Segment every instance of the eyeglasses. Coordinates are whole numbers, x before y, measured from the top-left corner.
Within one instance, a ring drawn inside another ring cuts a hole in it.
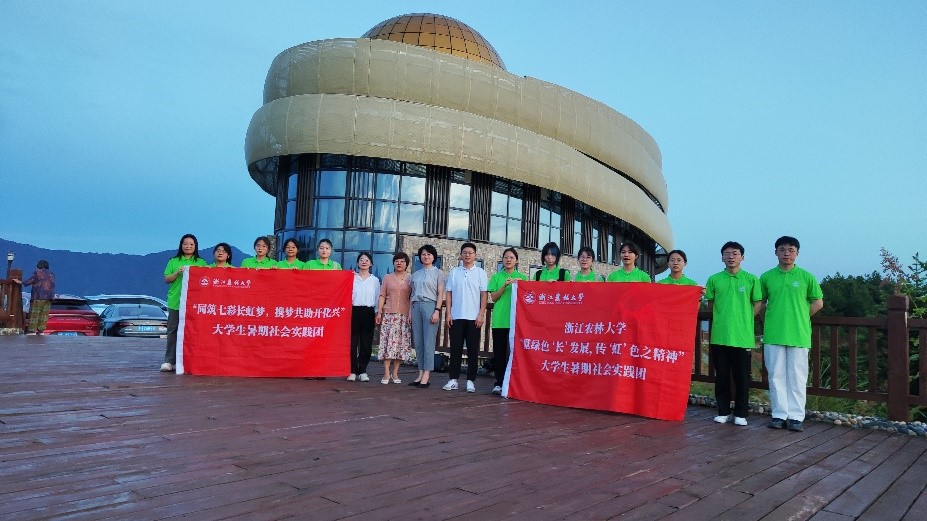
[[[777,254],[778,253],[788,253],[793,254],[798,253],[798,249],[793,247],[789,248],[781,247],[776,249]]]

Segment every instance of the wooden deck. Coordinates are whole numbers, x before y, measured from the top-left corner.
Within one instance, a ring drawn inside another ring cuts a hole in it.
[[[752,418],[748,428],[713,424],[713,409],[690,407],[685,422],[678,423],[505,400],[488,394],[492,381],[480,378],[477,394],[441,391],[446,375],[438,375],[430,389],[380,384],[381,365],[371,364],[372,383],[352,383],[336,380],[213,378],[160,374],[163,340],[0,337],[0,350],[6,363],[0,381],[0,519],[338,519],[390,520],[437,519],[731,519],[742,521],[757,519],[924,519],[927,511],[927,441],[921,438],[809,422],[803,434],[767,429],[764,418]]]

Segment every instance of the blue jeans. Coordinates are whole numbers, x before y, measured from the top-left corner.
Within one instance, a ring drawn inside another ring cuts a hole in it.
[[[434,370],[434,357],[437,333],[441,322],[431,324],[431,319],[436,308],[435,302],[427,301],[414,301],[412,305],[411,313],[413,345],[415,349],[417,362],[419,370],[430,371]]]

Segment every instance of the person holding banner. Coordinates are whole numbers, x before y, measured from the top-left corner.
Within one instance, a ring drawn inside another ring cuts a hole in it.
[[[394,272],[384,277],[378,302],[378,309],[375,320],[380,327],[379,357],[384,363],[384,374],[381,384],[388,384],[391,378],[394,384],[401,383],[398,372],[402,361],[408,361],[411,357],[411,324],[410,315],[412,287],[411,278],[407,271],[410,259],[406,253],[398,252],[393,257]]]
[[[315,270],[342,270],[341,265],[337,262],[331,259],[333,248],[332,242],[328,238],[324,238],[319,241],[317,248],[317,258],[307,261],[304,265],[304,269]]]
[[[208,267],[230,268],[233,267],[232,262],[232,250],[230,245],[221,241],[213,248],[214,263],[208,265]]]
[[[549,242],[542,248],[541,257],[543,268],[535,274],[534,281],[570,281],[570,271],[559,267],[559,262],[561,257],[561,253],[557,244],[553,242]]]
[[[411,296],[412,316],[412,338],[415,350],[419,373],[417,377],[410,385],[425,388],[430,386],[430,373],[434,368],[435,346],[440,317],[440,306],[444,299],[446,280],[444,272],[433,264],[437,256],[437,250],[431,244],[426,244],[418,249],[418,255],[423,268],[413,273],[412,278],[413,291]]]
[[[167,333],[167,343],[164,362],[160,367],[160,372],[171,372],[175,371],[177,337],[183,273],[190,266],[207,266],[206,261],[198,256],[198,240],[193,234],[184,234],[181,239],[176,255],[170,259],[164,271],[164,282],[169,285],[167,303],[168,310]]]
[[[730,421],[739,426],[747,426],[748,402],[752,350],[756,344],[754,333],[755,317],[761,308],[762,294],[759,278],[739,268],[743,260],[744,249],[741,243],[730,241],[722,245],[721,254],[726,269],[708,278],[705,295],[712,313],[710,341],[710,352],[715,371],[715,394],[719,413],[713,420],[718,423],[726,423]],[[735,409],[731,415],[731,380],[733,374]]]
[[[491,325],[492,329],[493,353],[493,370],[495,377],[495,385],[492,390],[492,394],[501,395],[503,381],[511,348],[509,341],[511,314],[511,285],[517,280],[528,280],[527,276],[517,270],[518,256],[517,251],[513,248],[507,248],[502,254],[503,270],[496,273],[491,277],[488,283],[488,291],[494,303]]]
[[[355,273],[352,292],[352,312],[350,349],[351,369],[346,381],[355,381],[368,382],[369,378],[366,371],[372,353],[372,343],[375,327],[375,312],[380,292],[380,280],[369,271],[372,265],[372,257],[370,253],[362,252],[357,256],[357,263],[358,271]]]
[[[811,317],[823,307],[823,292],[815,276],[795,265],[800,245],[796,237],[782,236],[775,243],[775,254],[778,260],[778,265],[760,276],[760,283],[766,306],[764,325],[764,358],[769,376],[769,390],[772,418],[767,427],[778,429],[785,427],[792,431],[801,432],[804,428],[809,351],[811,347]]]
[[[481,328],[484,322],[487,303],[488,277],[483,269],[475,265],[476,257],[476,245],[467,241],[461,246],[460,253],[461,265],[451,270],[447,284],[447,324],[450,329],[449,333],[450,347],[449,382],[442,388],[448,391],[457,390],[461,367],[464,343],[467,348],[468,362],[466,392],[475,393],[475,380],[477,375],[480,335]]]
[[[580,269],[574,277],[572,282],[600,282],[604,279],[592,271],[592,266],[595,259],[595,252],[591,247],[585,246],[580,248],[578,258]]]
[[[651,276],[636,266],[636,261],[640,254],[640,249],[634,242],[628,241],[621,245],[619,250],[622,266],[608,275],[606,282],[651,282]]]
[[[284,247],[285,259],[278,261],[275,267],[282,269],[304,269],[304,263],[296,258],[299,250],[297,241],[293,238],[289,238],[284,243]]]
[[[672,250],[668,256],[668,263],[670,270],[670,274],[665,278],[657,282],[661,284],[682,285],[687,285],[698,286],[697,282],[687,277],[682,273],[687,263],[687,258],[685,253],[681,250]]]
[[[277,262],[267,256],[270,250],[270,243],[266,236],[261,236],[256,238],[253,244],[255,252],[255,257],[250,257],[243,260],[240,267],[244,268],[261,269],[275,268]]]

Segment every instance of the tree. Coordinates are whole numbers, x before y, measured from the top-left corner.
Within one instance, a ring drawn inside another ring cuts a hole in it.
[[[885,296],[887,292],[882,283],[882,277],[874,270],[871,274],[860,276],[843,276],[839,272],[833,276],[828,276],[821,280],[821,285],[825,298],[821,315],[826,316],[857,317],[872,317],[886,314]]]

